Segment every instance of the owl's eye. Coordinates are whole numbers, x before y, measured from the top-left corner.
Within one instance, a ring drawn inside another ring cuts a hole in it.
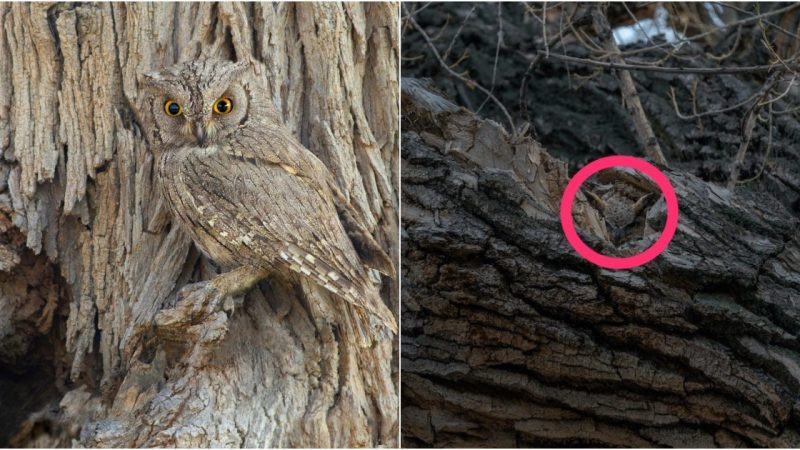
[[[182,114],[182,106],[176,102],[172,100],[166,100],[164,107],[165,113],[169,116],[176,117]]]
[[[213,106],[213,110],[215,113],[223,115],[228,114],[232,111],[233,105],[232,100],[226,97],[221,97],[215,102]]]

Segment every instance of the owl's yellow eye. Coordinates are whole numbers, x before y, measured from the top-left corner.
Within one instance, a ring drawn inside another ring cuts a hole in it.
[[[233,105],[232,100],[226,97],[221,97],[215,102],[213,106],[213,110],[215,113],[223,115],[228,114],[232,111]]]
[[[166,100],[164,107],[165,113],[169,116],[176,117],[182,114],[182,106],[176,102],[172,100]]]

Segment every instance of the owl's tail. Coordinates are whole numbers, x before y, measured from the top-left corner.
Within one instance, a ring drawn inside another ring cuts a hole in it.
[[[378,288],[374,284],[355,291],[350,298],[345,297],[345,300],[358,306],[363,305],[363,308],[373,315],[394,334],[398,334],[398,327],[397,320],[380,295]]]
[[[329,183],[333,197],[335,206],[342,224],[356,251],[364,264],[376,270],[393,279],[397,279],[396,269],[392,259],[375,239],[364,225],[358,218],[358,214],[355,210],[352,205],[336,186],[334,182]]]
[[[364,310],[373,315],[394,334],[398,333],[397,319],[381,298],[378,288],[368,280],[365,273],[363,279],[353,279],[343,274],[324,261],[309,254],[293,244],[289,244],[280,254],[288,265],[290,269],[311,279],[321,286],[359,308]]]

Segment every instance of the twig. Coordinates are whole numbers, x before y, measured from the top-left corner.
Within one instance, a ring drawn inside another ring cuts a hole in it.
[[[551,53],[549,57],[567,62],[591,66],[601,67],[614,70],[625,70],[646,71],[677,74],[689,74],[712,75],[728,74],[751,73],[766,72],[774,68],[774,65],[767,65],[736,67],[704,68],[674,67],[668,67],[641,65],[613,62],[607,62],[575,57],[561,54]],[[800,65],[788,66],[796,70],[800,69]],[[541,50],[537,54],[544,54]]]
[[[788,95],[791,89],[794,85],[797,76],[793,76],[791,80],[788,83],[786,88],[784,92],[775,97],[768,100],[760,103],[759,106],[763,106],[774,103],[781,99],[787,95]]]
[[[776,24],[772,22],[763,19],[762,17],[763,22],[767,25],[774,28],[779,31],[792,38],[800,40],[800,36],[787,30]],[[756,15],[751,12],[741,8],[735,6],[726,2],[715,2],[715,4],[752,16]]]
[[[476,82],[467,78],[456,72],[451,68],[447,64],[442,58],[435,46],[428,35],[411,15],[409,15],[405,4],[402,4],[403,9],[406,13],[409,22],[420,34],[441,66],[452,76],[458,79],[471,87],[474,87],[488,96],[493,100],[504,115],[509,123],[512,134],[516,136],[516,129],[513,120],[504,105],[488,90]]]
[[[623,99],[626,107],[632,116],[635,128],[639,138],[644,147],[645,154],[649,156],[654,162],[663,166],[667,166],[667,162],[652,129],[642,105],[631,74],[626,70],[618,70],[617,74]],[[610,25],[606,16],[607,4],[595,5],[592,9],[592,15],[594,26],[601,42],[615,63],[624,65],[624,60],[619,54],[619,49],[613,37]]]
[[[588,36],[586,32],[579,28],[575,28],[574,24],[570,21],[568,24],[571,30],[573,35],[581,45],[588,50],[592,52],[601,53],[605,50],[601,47],[597,46],[592,39]],[[582,32],[585,36],[585,37],[581,35]]]
[[[433,2],[428,2],[426,3],[420,7],[414,10],[409,14],[413,15],[417,15],[420,12],[429,7]],[[401,19],[405,19],[404,20],[408,18],[408,16],[406,16]],[[408,13],[408,11],[405,12]]]
[[[438,40],[442,37],[447,29],[448,29],[451,16],[448,14],[445,19],[445,22],[441,27],[439,31],[436,35],[432,36],[431,37],[431,41],[434,42]]]
[[[800,6],[800,3],[795,2],[786,7],[749,17],[732,23],[726,24],[722,27],[717,27],[708,31],[671,42],[660,43],[653,46],[643,47],[622,52],[621,56],[628,56],[641,53],[648,52],[655,49],[668,46],[676,46],[685,43],[694,41],[703,38],[719,31],[725,28],[747,24],[762,19],[787,12]]]
[[[741,38],[742,34],[742,26],[738,26],[736,29],[737,31],[736,38],[734,42],[729,51],[718,56],[710,53],[705,52],[705,55],[709,58],[717,62],[720,62],[728,58],[734,54],[740,43]]]
[[[773,104],[771,101],[769,104],[768,117],[768,141],[767,148],[765,152],[764,158],[760,167],[759,171],[752,177],[738,182],[738,184],[745,184],[755,180],[759,178],[763,174],[773,143]]]
[[[756,115],[757,105],[753,105],[746,116],[742,129],[742,136],[739,148],[733,162],[731,173],[728,182],[727,187],[729,190],[733,190],[737,183],[741,164],[743,163],[750,140],[752,136],[752,131],[756,122]]]
[[[752,132],[755,126],[758,113],[762,106],[760,106],[764,98],[768,96],[775,84],[777,83],[780,72],[775,71],[767,80],[758,93],[756,100],[745,117],[742,126],[741,140],[739,148],[735,156],[727,186],[729,190],[733,191],[738,181],[741,166],[743,162],[752,136]]]
[[[692,112],[694,115],[698,114],[697,101],[697,91],[699,83],[698,78],[694,77],[692,81],[691,91],[692,105]],[[702,124],[702,121],[697,121],[701,124]],[[673,97],[674,100],[674,94]],[[672,92],[672,87],[671,90]]]
[[[502,3],[498,2],[497,5],[497,16],[498,24],[497,43],[495,51],[490,92],[494,93],[500,48],[503,41],[502,11]],[[489,99],[488,95],[475,112],[479,113]]]
[[[468,22],[477,7],[476,5],[473,5],[466,17],[456,32],[453,36],[447,48],[443,54],[443,59],[447,60],[448,56],[454,45],[456,40],[463,30],[463,29]]]
[[[774,114],[777,115],[791,114],[795,112],[800,111],[800,106],[794,106],[796,107],[785,108],[787,109],[776,111],[774,111]]]
[[[761,31],[762,37],[762,44],[769,50],[770,54],[788,70],[797,76],[797,72],[796,72],[790,68],[787,61],[784,61],[772,47],[767,36],[766,29],[764,26],[764,21],[759,19],[758,24]],[[796,55],[789,59],[789,62],[794,62]],[[756,4],[757,11],[760,11],[760,7]]]
[[[547,45],[548,41],[547,36],[547,26],[546,22],[547,18],[547,4],[546,0],[543,2],[542,21],[542,29],[543,41],[545,48],[545,53],[549,55],[549,46]]]
[[[731,106],[717,110],[712,110],[699,113],[695,113],[691,115],[685,115],[681,113],[678,107],[674,88],[670,87],[670,93],[674,109],[678,118],[685,120],[690,120],[706,116],[728,112],[745,106],[752,101],[758,96],[758,93],[754,94],[748,98],[741,102]]]
[[[464,48],[462,54],[458,58],[456,61],[449,65],[449,67],[454,68],[458,67],[462,62],[467,60],[470,56],[467,48]],[[468,69],[463,72],[465,75],[468,71]]]
[[[628,15],[635,24],[641,33],[646,39],[650,45],[657,45],[648,34],[641,23],[641,21],[631,10],[627,5],[626,2],[621,2]],[[666,57],[675,57],[674,52],[660,49],[663,53],[664,52]]]
[[[531,59],[520,84],[519,96],[520,102],[520,107],[528,121],[529,119],[527,104],[525,100],[528,82],[531,72],[533,69],[547,52],[542,53],[538,53]],[[564,36],[563,19],[564,21],[564,11],[562,5],[562,10],[559,16],[559,33],[551,39],[551,41],[545,44],[547,48],[552,47],[563,40]],[[572,11],[567,19],[567,21],[571,23],[578,9],[573,7]],[[569,68],[567,65],[568,77],[570,77]]]

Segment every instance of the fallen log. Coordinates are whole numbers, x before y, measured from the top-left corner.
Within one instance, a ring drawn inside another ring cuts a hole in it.
[[[800,447],[800,236],[797,218],[780,202],[768,195],[729,190],[678,169],[663,170],[676,189],[680,210],[678,232],[664,253],[647,265],[624,271],[604,270],[582,259],[567,242],[558,219],[559,200],[569,177],[566,163],[551,156],[533,138],[508,135],[500,125],[450,103],[420,80],[405,79],[402,90],[402,405],[403,443],[408,446],[761,446]],[[598,213],[580,196],[574,209],[577,227],[586,243],[603,249]],[[657,204],[647,220],[664,221]]]

